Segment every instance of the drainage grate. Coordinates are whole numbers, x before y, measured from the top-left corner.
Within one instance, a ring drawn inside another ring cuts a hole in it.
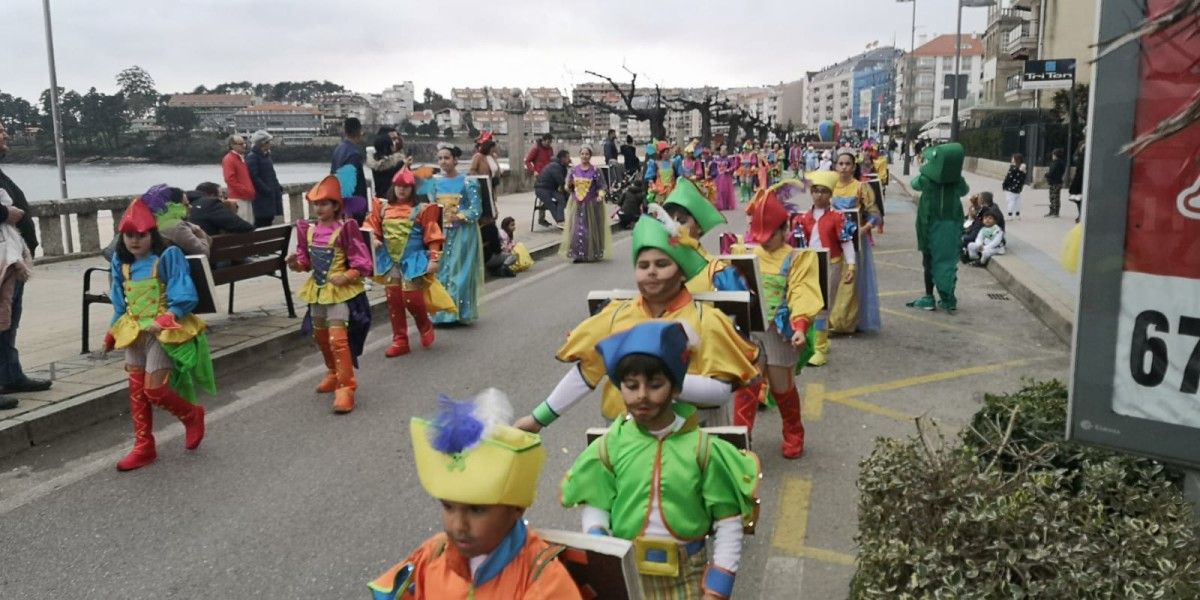
[[[1009,301],[1010,297],[1006,294],[1002,293],[988,293],[987,295],[989,299],[1001,301]]]

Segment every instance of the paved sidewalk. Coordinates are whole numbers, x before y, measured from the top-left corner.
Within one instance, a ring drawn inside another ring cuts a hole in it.
[[[987,268],[990,272],[1066,343],[1070,344],[1078,298],[1078,275],[1065,271],[1060,262],[1059,257],[1064,239],[1074,225],[1075,205],[1066,200],[1067,194],[1063,191],[1060,218],[1044,217],[1049,208],[1049,190],[1026,187],[1022,194],[1022,216],[1018,219],[1006,218],[1007,253],[994,259]],[[984,191],[992,192],[998,207],[1008,213],[1000,180],[972,173],[964,173],[972,194]],[[901,169],[895,169],[892,182],[899,182],[906,193],[916,197],[909,187],[910,177],[897,176]]]
[[[80,353],[82,276],[86,268],[106,266],[102,257],[92,257],[37,266],[24,294],[24,311],[17,344],[27,375],[54,380],[51,391],[14,395],[21,401],[15,409],[0,411],[0,456],[6,456],[66,433],[86,426],[125,411],[123,353],[115,352],[103,357],[98,350],[113,313],[109,305],[92,305],[89,335],[91,354]],[[217,287],[218,314],[201,315],[209,326],[209,340],[219,374],[278,354],[299,339],[300,318],[288,318],[280,282],[272,278],[262,277],[236,284],[235,314],[227,314],[228,286]],[[525,243],[537,258],[556,252],[562,231],[535,226],[532,234],[529,230],[534,195],[530,192],[503,196],[498,200],[500,214],[517,219],[516,241]],[[298,290],[308,275],[288,272],[292,291]],[[92,276],[92,291],[106,287],[107,276],[101,272]],[[384,303],[381,285],[369,293],[374,306]],[[376,326],[387,329],[386,317],[380,310]],[[304,307],[297,304],[298,315],[303,316]]]

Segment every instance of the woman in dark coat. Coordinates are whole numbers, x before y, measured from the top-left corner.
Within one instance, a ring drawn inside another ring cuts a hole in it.
[[[282,188],[278,180],[270,153],[272,136],[264,130],[260,130],[251,135],[252,150],[246,156],[246,163],[256,193],[253,200],[254,222],[255,227],[265,227],[271,225],[275,217],[283,215]]]

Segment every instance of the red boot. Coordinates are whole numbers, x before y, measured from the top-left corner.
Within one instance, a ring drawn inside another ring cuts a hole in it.
[[[764,384],[760,382],[740,388],[734,394],[734,409],[733,420],[735,425],[747,427],[748,432],[752,432],[759,407],[761,403],[761,395]]]
[[[314,338],[322,354],[327,371],[325,376],[316,388],[316,392],[321,393],[330,393],[335,391],[337,387],[337,379],[336,364],[330,344],[329,329],[324,327],[320,328],[314,327]]]
[[[385,351],[385,356],[390,358],[408,354],[410,351],[405,310],[405,302],[407,294],[400,285],[387,285],[385,289],[387,305],[393,333],[393,342]]]
[[[117,469],[121,471],[134,470],[152,463],[156,458],[155,441],[152,432],[152,408],[144,393],[145,372],[141,370],[130,370],[128,376],[130,397],[131,419],[133,423],[135,437],[134,448],[116,464]]]
[[[435,339],[434,327],[429,315],[423,292],[422,290],[405,290],[404,295],[405,305],[412,314],[420,335],[421,344],[423,348],[428,348],[434,343]]]
[[[805,430],[802,422],[800,394],[794,385],[788,392],[774,394],[783,423],[782,432],[783,441],[782,446],[783,457],[790,459],[798,458],[803,454],[804,448]]]
[[[157,388],[146,388],[145,394],[150,403],[163,408],[178,418],[183,424],[185,428],[185,449],[194,450],[200,445],[205,433],[205,412],[203,407],[189,402],[181,397],[165,383]]]
[[[348,337],[347,330],[341,327],[330,328],[330,344],[335,357],[338,387],[335,392],[335,399],[333,405],[334,412],[342,414],[351,412],[355,406],[356,379]]]

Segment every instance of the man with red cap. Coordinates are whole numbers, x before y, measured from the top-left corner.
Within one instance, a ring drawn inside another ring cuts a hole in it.
[[[337,413],[350,413],[355,405],[356,381],[354,367],[369,328],[369,305],[366,300],[362,278],[373,270],[372,261],[356,221],[345,217],[342,211],[343,193],[338,177],[331,175],[318,182],[307,194],[307,201],[312,204],[316,222],[297,221],[297,248],[286,260],[292,271],[311,271],[312,275],[296,295],[310,306],[304,323],[311,323],[312,332],[324,359],[327,373],[315,390],[321,393],[335,392],[333,410]]]
[[[780,196],[795,193],[797,186],[792,182],[785,182],[760,191],[746,210],[750,217],[750,229],[746,240],[754,245],[753,252],[758,258],[762,276],[763,299],[770,321],[765,333],[755,335],[766,351],[766,373],[771,393],[778,405],[783,423],[782,456],[791,459],[798,458],[803,454],[805,432],[801,417],[801,402],[794,375],[807,361],[812,351],[813,323],[823,304],[819,283],[819,269],[815,253],[800,251],[790,245],[790,227],[792,216]],[[739,389],[735,394],[734,423],[752,429],[758,406],[763,396],[761,383]]]
[[[156,219],[142,199],[138,197],[129,205],[118,225],[119,242],[111,263],[111,298],[114,311],[112,324],[103,344],[106,352],[114,348],[124,349],[135,440],[134,449],[117,463],[118,470],[127,471],[147,465],[156,459],[151,405],[157,405],[178,417],[185,427],[185,449],[192,450],[199,446],[205,434],[205,410],[196,401],[196,388],[215,394],[215,382],[204,322],[192,313],[198,302],[198,295],[191,278],[189,264],[177,246],[167,246],[157,229]]]

